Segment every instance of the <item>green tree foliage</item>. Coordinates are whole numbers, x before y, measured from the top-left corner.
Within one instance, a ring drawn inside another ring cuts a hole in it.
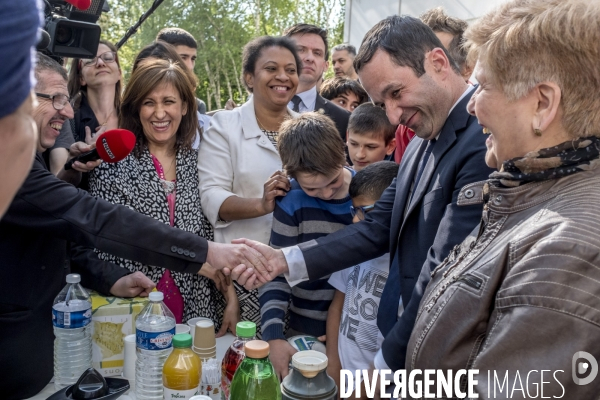
[[[248,98],[241,80],[241,57],[243,46],[254,37],[265,35],[280,35],[285,28],[299,22],[315,24],[329,29],[330,43],[334,45],[342,42],[345,0],[165,0],[120,50],[119,56],[126,79],[135,55],[140,49],[154,40],[159,30],[165,27],[180,27],[191,33],[198,41],[198,56],[195,68],[195,72],[199,79],[199,83],[196,95],[205,101],[209,110],[222,108],[229,97],[239,104]],[[137,22],[140,16],[150,8],[154,0],[109,0],[111,11],[102,16],[99,22],[103,31],[103,38],[115,43],[119,41],[131,26]]]

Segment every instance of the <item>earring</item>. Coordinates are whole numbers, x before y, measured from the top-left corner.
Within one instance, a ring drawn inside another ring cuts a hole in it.
[[[534,130],[534,134],[539,137],[541,137],[542,136],[542,132],[540,128],[535,128]]]

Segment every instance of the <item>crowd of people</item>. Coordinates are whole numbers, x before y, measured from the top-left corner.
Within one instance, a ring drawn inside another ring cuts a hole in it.
[[[359,49],[345,42],[330,49],[335,77],[322,81],[331,57],[326,29],[298,23],[277,36],[262,36],[251,41],[243,48],[242,80],[251,97],[243,104],[214,112],[195,96],[197,43],[189,32],[168,26],[136,56],[126,85],[116,47],[102,40],[93,59],[71,59],[69,71],[48,55],[30,53],[36,29],[0,39],[0,52],[14,53],[14,63],[0,64],[0,168],[3,183],[0,193],[0,280],[6,283],[0,298],[0,390],[7,399],[27,398],[39,392],[53,377],[51,307],[68,271],[80,272],[84,286],[109,296],[145,296],[156,287],[179,323],[201,315],[214,321],[218,336],[233,331],[238,320],[251,320],[257,323],[258,336],[270,343],[270,360],[282,380],[295,350],[286,339],[298,335],[314,336],[325,342],[329,374],[340,384],[340,370],[452,370],[507,371],[508,387],[535,370],[546,396],[592,399],[600,389],[598,383],[578,385],[574,355],[581,351],[600,359],[596,340],[600,327],[600,212],[598,204],[600,152],[600,81],[600,30],[600,4],[583,0],[509,0],[470,25],[437,7],[419,17],[391,16],[377,23],[365,36]],[[94,148],[97,136],[116,127],[132,131],[136,140],[132,153],[119,163],[74,162],[71,170],[63,168],[66,161]],[[0,24],[38,27],[33,0],[0,9]],[[485,399],[494,382],[482,372],[475,389]],[[538,370],[562,371],[557,380],[544,381]]]

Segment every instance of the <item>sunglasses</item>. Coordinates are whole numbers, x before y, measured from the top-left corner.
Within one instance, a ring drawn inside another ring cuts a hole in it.
[[[374,204],[372,205],[362,206],[358,207],[350,206],[350,211],[353,218],[356,216],[361,221],[365,219],[365,214],[366,214],[374,209],[375,205]]]

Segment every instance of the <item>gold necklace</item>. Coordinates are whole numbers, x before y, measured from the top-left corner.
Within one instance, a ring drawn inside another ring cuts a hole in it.
[[[114,106],[113,108],[106,119],[105,122],[100,125],[101,126],[105,126],[108,122],[110,118],[114,112]]]
[[[164,176],[166,177],[168,173],[169,173],[173,166],[175,162],[176,157],[174,157],[170,163],[169,165],[169,169],[165,171],[163,166],[163,168]]]
[[[255,115],[256,119],[258,123],[260,129],[271,132],[279,132],[279,129],[275,130],[271,130],[266,128],[261,122],[256,114]]]

